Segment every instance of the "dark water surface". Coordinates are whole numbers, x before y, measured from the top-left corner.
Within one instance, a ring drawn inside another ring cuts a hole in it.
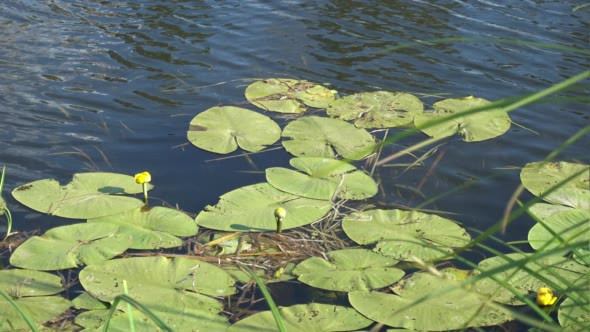
[[[0,7],[0,163],[8,167],[4,194],[15,217],[14,230],[47,229],[64,221],[38,215],[20,206],[8,194],[17,185],[51,176],[66,182],[73,173],[96,169],[130,174],[149,169],[158,188],[150,194],[195,214],[227,191],[263,180],[265,167],[287,165],[289,156],[280,149],[251,156],[254,165],[242,157],[218,161],[208,161],[220,157],[185,144],[188,123],[195,114],[215,105],[244,105],[243,91],[253,78],[294,77],[329,84],[343,94],[380,89],[454,97],[472,95],[492,100],[535,92],[588,69],[588,55],[547,47],[495,42],[491,38],[504,38],[588,49],[589,9],[572,11],[579,1],[301,1],[121,1],[57,0],[47,1],[5,0]],[[427,199],[477,178],[481,182],[427,207],[459,214],[455,218],[469,227],[487,228],[500,218],[508,198],[519,183],[517,170],[505,170],[539,160],[590,121],[586,103],[537,104],[512,111],[513,128],[500,138],[478,143],[449,140],[421,167],[402,173],[403,167],[383,167],[378,170],[383,189],[373,202],[414,206],[425,200],[402,188],[418,186]],[[588,137],[563,153],[561,159],[588,162]],[[481,38],[477,41],[419,45],[395,50],[389,49],[406,43],[449,37]],[[523,238],[531,223],[524,218],[506,238]],[[567,92],[567,96],[587,96],[589,91],[583,87]],[[444,151],[431,175],[421,184],[436,158]],[[425,138],[424,134],[399,143],[407,145]],[[399,151],[400,146],[389,146],[383,156]],[[283,126],[286,118],[270,115]],[[410,163],[410,157],[395,162]],[[430,104],[435,98],[422,98]],[[497,173],[493,179],[482,179]]]

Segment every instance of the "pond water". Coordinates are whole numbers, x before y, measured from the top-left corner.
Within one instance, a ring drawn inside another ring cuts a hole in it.
[[[253,108],[245,103],[244,88],[256,78],[291,77],[328,84],[342,95],[364,91],[385,90],[454,97],[472,95],[492,100],[536,92],[588,69],[590,56],[541,44],[588,49],[589,7],[573,11],[576,2],[529,0],[499,3],[488,1],[274,1],[170,1],[5,0],[0,8],[0,163],[8,166],[4,195],[14,216],[14,230],[48,229],[65,221],[40,215],[20,206],[8,193],[25,182],[52,177],[67,182],[73,173],[94,170],[132,174],[149,169],[157,187],[150,195],[194,214],[206,205],[216,203],[219,195],[244,185],[264,181],[264,168],[287,165],[289,155],[281,149],[252,155],[251,160],[241,157],[219,160],[217,155],[187,145],[186,133],[189,121],[198,113],[215,105],[235,105]],[[539,103],[515,110],[510,116],[516,124],[502,137],[474,144],[449,138],[421,167],[408,170],[394,165],[377,169],[383,190],[370,202],[385,206],[403,205],[412,206],[473,180],[480,180],[474,185],[437,201],[426,208],[449,212],[467,227],[485,229],[501,218],[506,202],[519,183],[517,167],[541,159],[590,121],[587,103]],[[590,141],[587,136],[560,155],[560,159],[588,162],[587,151]],[[523,239],[532,222],[525,217],[513,225],[505,240]],[[468,40],[391,49],[406,43],[452,37],[475,38]],[[578,97],[588,96],[587,85],[559,95]],[[523,45],[494,41],[493,37],[540,43]],[[406,146],[427,138],[420,134],[398,143]],[[400,144],[385,147],[382,158],[400,150]],[[410,189],[419,187],[424,196],[414,196]],[[287,118],[271,114],[283,127]],[[408,163],[414,159],[404,158],[391,163]],[[430,104],[437,99],[425,98]]]

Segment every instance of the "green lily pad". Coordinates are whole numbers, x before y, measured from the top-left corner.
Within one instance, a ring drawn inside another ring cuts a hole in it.
[[[282,137],[291,139],[282,141],[283,145],[288,152],[296,156],[334,158],[337,154],[345,158],[355,160],[361,159],[372,153],[376,143],[373,137],[364,129],[355,127],[351,124],[342,120],[312,116],[307,116],[298,119],[289,123],[283,130]]]
[[[332,90],[326,88],[318,84],[302,80],[272,78],[252,83],[246,88],[245,93],[246,99],[254,105],[265,110],[284,113],[301,113],[306,110],[305,105],[317,108],[326,108],[336,97],[336,93]]]
[[[78,267],[79,265],[99,263],[124,252],[128,247],[130,241],[129,237],[119,234],[117,225],[103,223],[105,224],[75,224],[53,228],[41,236],[34,236],[28,239],[16,249],[10,258],[10,263],[18,267],[39,270],[57,270]]]
[[[578,172],[582,172],[559,188],[544,196],[544,200],[555,204],[559,204],[582,209],[590,209],[590,166],[586,165],[559,161],[561,162],[534,162],[526,164],[521,171],[520,176],[523,186],[535,196],[540,196],[552,187]]]
[[[423,112],[423,103],[415,96],[407,93],[399,92],[377,91],[373,92],[366,92],[350,95],[336,100],[329,105],[326,111],[328,115],[345,120],[354,120],[355,127],[364,128],[387,128],[407,125],[413,122],[415,116]]]
[[[211,296],[222,296],[229,295],[235,292],[233,279],[222,269],[211,264],[194,259],[182,258],[169,259],[164,257],[153,256],[119,259],[107,261],[100,264],[88,266],[81,271],[79,277],[82,285],[88,293],[105,302],[112,302],[115,296],[123,294],[122,284],[125,279],[128,286],[128,295],[144,305],[175,330],[181,331],[197,329],[207,331],[222,330],[228,325],[225,317],[219,315],[223,307],[222,303]],[[120,310],[126,310],[126,306],[121,306]]]
[[[318,288],[337,291],[347,292],[380,288],[393,284],[404,276],[404,271],[393,267],[399,262],[396,260],[365,249],[344,249],[327,253],[328,260],[318,257],[310,258],[298,264],[293,273],[298,276],[299,281]]]
[[[318,220],[328,213],[331,207],[331,201],[309,199],[287,193],[279,190],[267,183],[259,183],[234,190],[221,196],[218,204],[214,206],[208,206],[195,218],[198,225],[212,229],[230,231],[276,231],[276,223],[274,212],[278,207],[282,207],[287,211],[287,215],[284,219],[283,230],[308,224]]]
[[[85,332],[94,331],[98,332],[104,329],[100,329],[106,320],[110,309],[96,309],[83,312],[77,315],[74,320],[75,323],[85,328]],[[122,311],[116,310],[113,315],[113,319],[122,314]],[[127,318],[128,320],[127,315],[123,315]],[[108,331],[111,331],[110,327]],[[129,329],[125,330],[129,332]]]
[[[581,264],[588,266],[590,266],[590,249],[584,248],[578,248],[574,253],[573,257],[575,261],[576,261]]]
[[[63,297],[55,296],[39,296],[37,297],[26,297],[13,299],[22,311],[30,317],[37,327],[50,320],[57,317],[66,311],[71,306],[71,302]],[[20,314],[4,297],[0,297],[1,318],[0,319],[0,331],[30,331],[29,327]]]
[[[561,205],[554,204],[540,203],[536,203],[529,207],[529,211],[538,218],[543,220],[556,213],[568,210],[572,210],[573,208]]]
[[[212,107],[198,114],[192,119],[187,136],[190,143],[202,149],[212,152],[223,154],[231,153],[239,147],[247,151],[254,152],[262,150],[268,145],[275,143],[280,137],[280,128],[273,120],[266,116],[259,113],[242,108],[230,106]]]
[[[27,297],[34,296],[51,295],[59,293],[65,290],[62,285],[61,278],[55,275],[49,273],[32,270],[10,269],[12,270],[0,270],[0,289],[15,298]]]
[[[32,209],[40,212],[67,218],[75,218],[80,219],[93,218],[122,212],[145,205],[141,200],[135,198],[122,196],[122,194],[134,194],[143,192],[142,185],[135,183],[134,177],[122,174],[97,172],[74,174],[72,181],[65,186],[61,186],[58,181],[51,179],[38,180],[15,188],[12,193],[13,197],[22,204]],[[148,189],[154,186],[148,185]]]
[[[590,322],[590,303],[586,296],[586,300],[578,302],[570,298],[568,298],[561,303],[558,313],[558,319],[560,324],[564,329],[564,331],[586,331]]]
[[[71,301],[73,305],[76,309],[98,310],[105,309],[109,309],[106,303],[99,300],[94,297],[86,292],[82,292],[81,294]]]
[[[586,248],[590,240],[590,210],[584,209],[571,209],[555,213],[543,220],[544,225],[537,223],[531,228],[528,234],[528,242],[535,250],[556,248],[564,242],[569,244],[580,243],[586,243]],[[554,236],[545,226],[550,228],[554,233],[558,234],[561,240]]]
[[[493,138],[502,135],[510,128],[511,122],[507,113],[500,108],[493,108],[477,113],[463,116],[421,130],[426,134],[432,137],[439,138],[460,134],[465,142],[470,142],[481,141]],[[433,106],[434,110],[432,112],[420,114],[415,117],[414,122],[417,127],[423,126],[427,122],[472,109],[482,107],[490,103],[487,100],[470,96],[470,97],[447,99],[437,102]]]
[[[338,331],[351,331],[360,329],[366,327],[372,323],[372,321],[364,317],[352,308],[342,306],[316,303],[306,304],[295,305],[288,307],[280,307],[279,312],[285,326],[286,330],[291,332],[298,331],[321,332]],[[227,331],[232,332],[274,332],[278,330],[271,311],[264,311],[245,318],[230,326]]]
[[[444,278],[420,272],[396,284],[392,289],[397,295],[388,294],[371,291],[360,291],[349,293],[349,300],[353,307],[366,317],[386,325],[414,330],[438,331],[449,330],[459,330],[469,327],[489,326],[501,324],[514,318],[509,311],[485,299],[472,291],[462,288],[459,282],[451,275],[444,274]],[[434,292],[453,286],[453,289],[440,295],[436,295],[421,302],[415,303]]]
[[[197,233],[198,227],[193,218],[178,210],[164,207],[156,207],[148,208],[142,207],[117,214],[88,220],[89,223],[109,223],[119,226],[118,233],[130,237],[131,241],[128,245],[130,249],[146,249],[169,248],[177,247],[182,245],[182,240],[176,236],[192,236]]]
[[[351,214],[343,219],[342,226],[346,234],[354,241],[362,245],[376,243],[375,250],[387,256],[393,257],[399,260],[412,261],[416,258],[426,261],[437,260],[448,254],[453,252],[453,248],[464,246],[471,240],[468,233],[454,221],[430,214],[412,211],[395,210],[370,210]]]
[[[496,277],[512,286],[519,294],[525,296],[531,292],[536,292],[539,288],[549,284],[554,286],[559,289],[565,289],[570,285],[578,282],[584,278],[590,272],[590,268],[579,264],[571,259],[559,256],[548,256],[525,263],[524,267],[540,276],[543,280],[538,278],[523,268],[507,268],[499,272],[493,273]],[[494,301],[512,305],[521,305],[525,303],[518,300],[516,295],[491,278],[485,278],[476,282],[473,289],[479,293],[489,297]],[[482,261],[478,264],[479,270],[476,274],[487,271],[490,271],[508,265],[525,258],[531,254],[513,253],[506,255],[506,258],[499,256],[489,258]]]
[[[373,179],[369,176],[348,163],[334,159],[314,157],[291,158],[290,164],[294,167],[304,172],[305,174],[292,170],[279,167],[275,167],[266,169],[266,179],[271,185],[280,190],[299,196],[316,199],[331,200],[336,196],[343,199],[363,199],[374,196],[377,192],[377,185]]]

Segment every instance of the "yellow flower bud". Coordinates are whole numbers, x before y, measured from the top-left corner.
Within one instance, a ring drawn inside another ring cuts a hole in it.
[[[281,219],[285,217],[286,215],[286,210],[284,208],[280,207],[276,209],[274,213],[276,219],[277,218],[281,218]]]
[[[137,174],[135,174],[134,178],[136,183],[139,184],[149,183],[151,180],[151,175],[149,172],[145,171]]]
[[[537,292],[537,296],[536,300],[538,305],[543,306],[550,306],[554,304],[557,300],[557,297],[556,297],[551,289],[547,287],[540,287]]]

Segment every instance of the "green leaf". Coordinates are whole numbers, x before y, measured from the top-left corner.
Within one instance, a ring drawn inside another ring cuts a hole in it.
[[[298,264],[293,273],[298,276],[299,281],[318,288],[330,290],[347,292],[380,288],[393,284],[404,276],[404,271],[393,267],[399,262],[393,259],[365,249],[344,249],[342,250],[332,251],[327,253],[328,260],[318,257],[310,258]]]
[[[402,126],[407,125],[413,122],[415,116],[423,112],[423,104],[418,98],[411,94],[400,92],[376,91],[353,94],[336,100],[329,105],[326,111],[328,115],[345,120],[354,120],[355,127],[364,128],[385,128]]]
[[[284,219],[283,230],[308,224],[318,220],[328,213],[331,207],[331,201],[309,199],[283,192],[266,183],[259,183],[234,190],[221,196],[219,203],[214,206],[207,206],[196,218],[197,225],[213,229],[231,231],[276,231],[276,223],[274,212],[278,207],[282,207],[287,211],[287,215]]]
[[[355,167],[343,161],[326,158],[312,157],[291,158],[290,164],[294,167],[306,173],[305,174],[289,169],[278,167],[270,168],[266,169],[266,179],[271,185],[280,190],[296,195],[309,198],[318,199],[331,200],[335,194],[340,198],[345,199],[363,199],[374,196],[377,192],[377,185],[373,179],[362,171],[358,171]]]
[[[335,99],[336,93],[318,84],[302,80],[272,78],[252,83],[246,88],[245,93],[246,99],[254,105],[265,110],[284,113],[301,113],[306,110],[305,105],[318,108],[325,108]]]
[[[266,116],[243,108],[228,106],[223,107],[212,107],[200,113],[192,119],[187,136],[189,141],[194,145],[202,149],[212,152],[223,154],[231,153],[239,147],[247,151],[254,152],[262,150],[268,145],[275,143],[280,137],[280,128],[273,120]]]
[[[466,245],[470,240],[469,234],[454,221],[430,214],[413,211],[391,210],[369,210],[358,213],[353,213],[343,219],[342,226],[346,234],[355,242],[363,245],[376,243],[375,250],[385,255],[406,261],[412,261],[416,258],[427,261],[437,260],[448,254],[453,252],[453,248]]]
[[[289,123],[283,130],[282,137],[291,139],[282,141],[283,145],[288,152],[296,156],[335,158],[336,154],[348,159],[358,160],[370,154],[373,150],[376,143],[373,137],[364,129],[360,128],[356,128],[351,124],[341,120],[314,116],[302,117]]]
[[[11,296],[15,298],[27,297],[34,296],[51,295],[59,293],[65,290],[62,285],[61,278],[55,275],[49,273],[32,270],[28,270],[14,269],[8,270],[0,270],[0,289],[4,291]]]
[[[57,317],[67,310],[71,305],[70,301],[64,298],[57,296],[41,296],[37,297],[26,297],[15,299],[14,300],[21,310],[30,317],[35,324],[39,326],[44,323],[52,319]],[[0,296],[1,319],[0,317],[0,331],[30,331],[29,327],[18,311],[4,298]]]
[[[544,198],[547,202],[583,209],[590,209],[590,165],[572,163],[560,161],[561,162],[534,162],[526,164],[520,174],[520,178],[524,187],[536,196],[540,196],[552,187],[579,172],[581,173],[557,189],[548,194]]]
[[[107,304],[97,299],[91,295],[86,292],[82,292],[81,294],[74,299],[72,301],[73,306],[77,309],[97,310],[104,309],[108,309]]]
[[[418,272],[396,284],[392,289],[397,295],[388,294],[371,291],[361,291],[349,293],[349,300],[353,307],[366,317],[386,325],[414,330],[440,331],[447,330],[458,330],[471,327],[499,325],[513,318],[510,312],[500,306],[486,300],[474,292],[462,288],[452,275],[445,274],[443,278],[426,273]],[[452,290],[417,303],[415,302],[433,293],[451,286],[455,286]]]
[[[30,238],[17,248],[10,258],[10,263],[18,267],[39,270],[56,270],[72,268],[85,264],[93,264],[107,260],[125,251],[130,241],[129,237],[118,234],[119,226],[112,224],[96,224],[75,224],[53,228],[41,236],[34,236]]]
[[[218,314],[224,309],[222,303],[211,296],[223,296],[235,293],[234,280],[224,271],[220,268],[208,263],[194,259],[180,258],[169,259],[164,257],[155,256],[118,259],[104,262],[100,264],[88,266],[81,271],[79,277],[82,285],[86,291],[100,300],[111,303],[115,297],[124,293],[122,285],[124,279],[128,286],[128,295],[152,311],[166,323],[175,330],[181,331],[197,329],[213,331],[212,326],[223,329],[227,324],[226,319]],[[134,317],[138,322],[142,316],[137,309],[133,311]],[[122,321],[118,322],[112,324],[129,324]],[[120,309],[127,309],[123,304]]]
[[[432,137],[438,138],[442,137],[451,136],[458,133],[462,136],[464,141],[469,142],[481,141],[493,138],[502,135],[510,128],[511,122],[507,113],[503,110],[499,108],[494,108],[488,110],[456,118],[428,128],[422,129],[423,132]],[[447,99],[437,102],[433,105],[434,109],[431,113],[424,113],[416,116],[414,120],[415,125],[419,127],[430,121],[454,114],[485,106],[490,103],[486,99],[470,97]]]
[[[535,292],[541,287],[548,285],[553,285],[557,289],[559,288],[564,289],[577,282],[590,272],[590,268],[579,264],[571,259],[559,256],[548,256],[528,262],[525,264],[517,264],[512,262],[521,260],[532,254],[511,253],[506,255],[506,258],[499,256],[492,257],[484,260],[479,263],[479,273],[496,269],[503,266],[514,265],[500,272],[494,273],[494,276],[507,283],[515,289],[520,294],[525,296],[531,292]],[[494,301],[512,305],[520,305],[524,304],[511,292],[491,278],[485,278],[476,282],[473,289],[479,293],[489,297]],[[534,274],[523,269],[526,268],[534,272]],[[535,274],[543,278],[542,280],[533,275]]]
[[[584,209],[571,209],[555,213],[543,220],[544,226],[540,223],[535,224],[530,230],[528,234],[528,241],[532,248],[538,250],[542,248],[549,249],[555,248],[561,245],[564,240],[567,244],[580,243],[584,243],[588,244],[590,241],[590,210]],[[561,241],[544,227],[548,227],[562,239]]]
[[[587,330],[590,323],[590,303],[587,298],[584,301],[580,302],[575,301],[571,298],[567,298],[559,307],[558,316],[559,324],[563,327],[565,331],[582,331]]]
[[[135,183],[134,177],[128,175],[112,173],[95,172],[74,174],[72,181],[64,186],[60,186],[58,181],[51,179],[38,180],[15,188],[12,193],[13,197],[22,204],[32,209],[40,212],[67,218],[75,218],[80,219],[93,218],[118,213],[145,205],[142,201],[135,198],[122,196],[120,194],[134,194],[143,192],[142,185]],[[149,184],[148,189],[153,187]]]
[[[343,306],[315,303],[311,304],[303,304],[286,307],[280,307],[279,312],[287,331],[291,332],[300,331],[314,332],[345,331],[351,331],[361,329],[373,323],[353,309]],[[245,318],[230,326],[227,331],[230,332],[276,332],[277,330],[274,319],[270,311],[264,311]]]
[[[131,238],[131,242],[128,245],[130,249],[146,249],[169,248],[177,247],[182,245],[182,240],[176,236],[192,236],[197,233],[198,227],[193,218],[182,212],[177,210],[164,207],[154,207],[150,208],[142,207],[117,214],[88,220],[89,223],[107,223],[119,226],[118,234]]]

